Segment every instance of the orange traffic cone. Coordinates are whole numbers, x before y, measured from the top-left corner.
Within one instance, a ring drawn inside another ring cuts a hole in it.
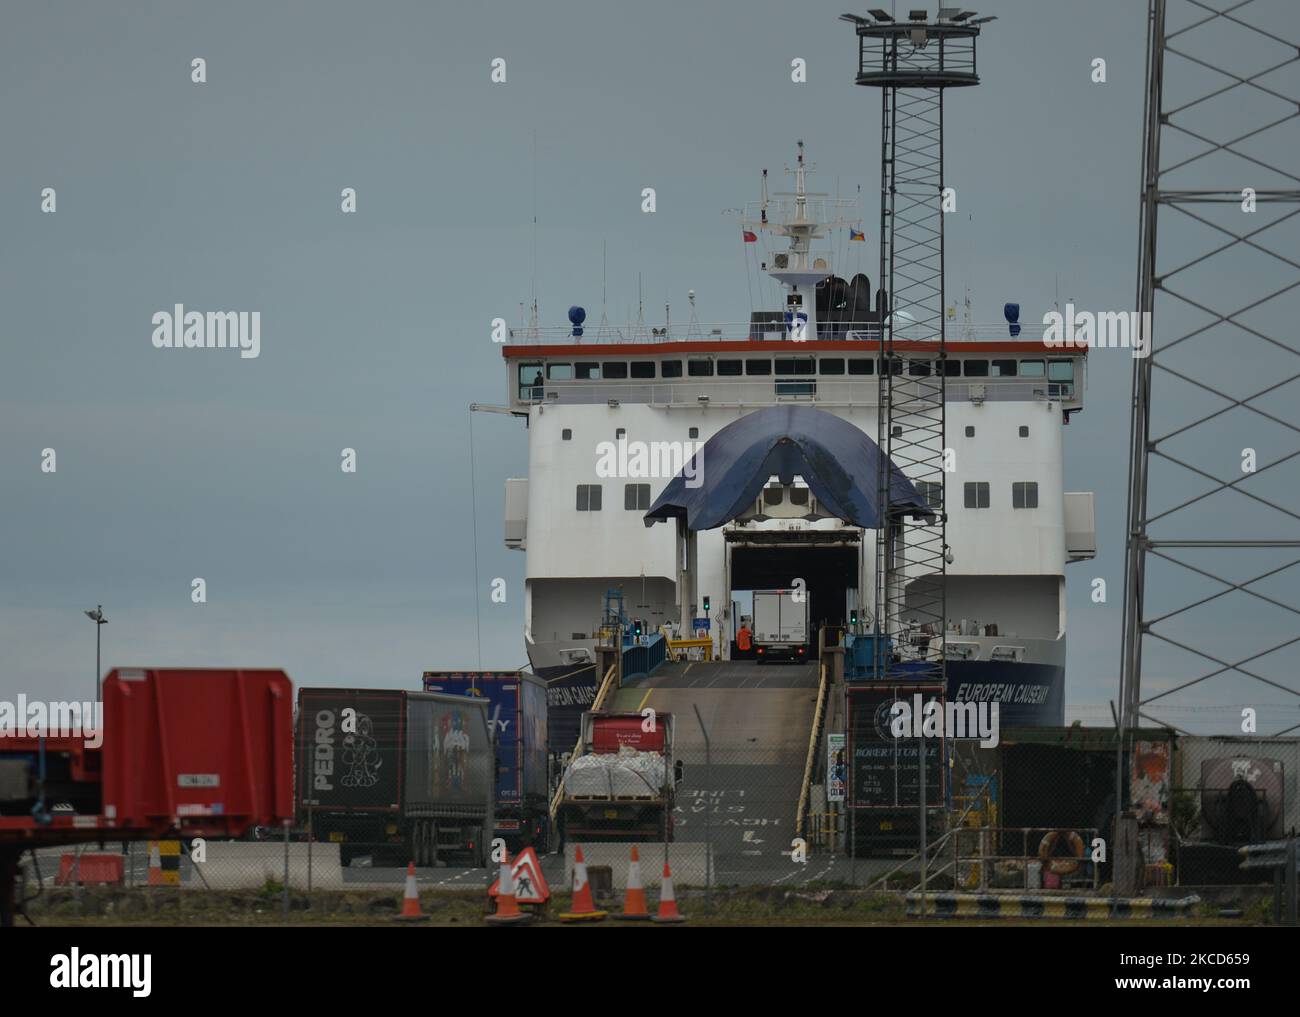
[[[402,911],[394,920],[406,922],[418,922],[427,920],[428,916],[421,912],[418,888],[417,886],[414,861],[408,864]]]
[[[147,886],[164,885],[164,880],[162,871],[159,845],[156,841],[150,843],[147,878]]]
[[[495,913],[485,916],[487,923],[499,925],[522,924],[531,921],[531,915],[521,911],[517,902],[511,863],[508,852],[504,852],[499,871]]]
[[[667,861],[665,861],[663,872],[661,891],[658,912],[651,920],[657,923],[680,923],[687,920],[677,910],[671,874]]]
[[[588,878],[587,870],[581,846],[577,846],[575,852],[574,885],[572,905],[570,911],[559,915],[560,921],[599,921],[607,917],[607,912],[596,909]]]
[[[647,905],[647,901],[642,881],[638,849],[634,844],[631,849],[623,912],[614,917],[620,920],[647,920],[651,918]]]

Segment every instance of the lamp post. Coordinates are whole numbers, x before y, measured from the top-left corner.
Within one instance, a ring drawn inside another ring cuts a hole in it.
[[[100,629],[107,621],[102,612],[102,605],[98,605],[94,611],[85,611],[86,616],[96,623],[96,662],[95,675],[96,693],[95,702],[99,702],[101,697],[100,645]]]

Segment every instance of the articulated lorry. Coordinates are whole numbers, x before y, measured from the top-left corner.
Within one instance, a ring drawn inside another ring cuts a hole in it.
[[[807,591],[789,589],[757,590],[753,592],[753,645],[757,660],[785,660],[802,661],[809,658],[809,605]]]
[[[458,862],[476,867],[486,864],[494,822],[494,751],[485,699],[397,690],[303,688],[298,700],[296,786],[300,821],[309,826],[316,840],[339,843],[343,864],[369,854],[373,864],[401,865],[409,861],[425,866]]]
[[[528,845],[545,854],[550,844],[550,830],[547,737],[547,685],[536,676],[514,672],[474,672],[426,671],[422,677],[425,692],[468,696],[488,702],[488,722],[496,743],[495,836],[503,839],[512,855]]]
[[[672,817],[676,788],[683,778],[683,765],[673,757],[673,715],[661,712],[648,719],[637,713],[586,713],[582,714],[580,749],[565,770],[557,815],[561,845],[566,841],[651,841],[672,839]]]

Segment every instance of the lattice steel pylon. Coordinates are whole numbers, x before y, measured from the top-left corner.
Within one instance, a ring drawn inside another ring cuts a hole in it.
[[[896,21],[877,9],[871,17],[841,16],[855,26],[859,41],[858,84],[882,90],[881,140],[880,276],[887,299],[878,360],[878,443],[885,452],[877,482],[882,524],[877,531],[875,628],[878,650],[891,645],[894,652],[877,652],[876,676],[912,682],[945,683],[946,587],[945,410],[946,348],[944,293],[943,128],[944,94],[948,88],[977,85],[975,41],[985,20],[955,8],[942,8],[933,23],[919,10],[907,21]],[[890,476],[891,461],[917,486],[933,511],[921,516]]]
[[[1236,0],[1149,0],[1137,310],[1151,313],[1150,355],[1134,360],[1119,721],[1130,733],[1142,720],[1221,733],[1251,733],[1244,710],[1254,709],[1260,735],[1300,729],[1300,682],[1295,681],[1295,648],[1300,636],[1300,514],[1300,435],[1295,408],[1300,376],[1300,181],[1295,160],[1300,147],[1300,24],[1294,5]]]

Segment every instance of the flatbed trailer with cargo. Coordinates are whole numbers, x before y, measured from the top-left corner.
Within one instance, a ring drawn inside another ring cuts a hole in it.
[[[672,840],[676,786],[683,780],[682,764],[673,758],[673,718],[672,714],[607,713],[589,712],[582,715],[580,747],[566,769],[557,813],[560,841],[641,841]]]

